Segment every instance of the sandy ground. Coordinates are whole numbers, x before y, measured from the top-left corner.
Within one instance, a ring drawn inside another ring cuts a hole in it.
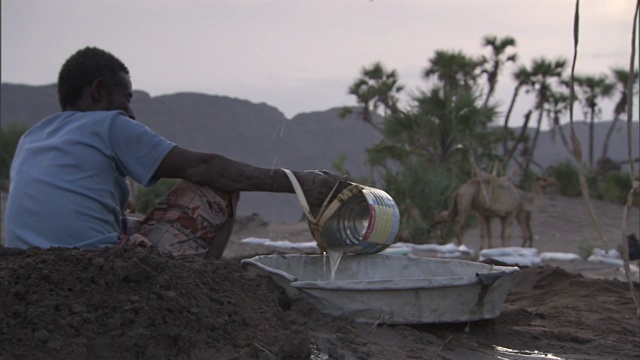
[[[355,359],[362,358],[380,359],[397,358],[436,359],[626,359],[640,358],[640,324],[623,269],[617,266],[583,260],[571,261],[548,261],[545,265],[534,268],[524,268],[515,276],[501,316],[494,320],[474,323],[467,327],[462,324],[411,326],[385,326],[371,327],[352,323],[348,325],[361,341],[360,350],[334,349],[333,358]],[[603,236],[599,235],[584,199],[550,195],[535,213],[532,222],[534,245],[539,253],[548,252],[573,253],[587,257],[593,248],[614,249],[622,242],[623,206],[597,200],[590,201]],[[296,242],[313,241],[305,222],[286,224],[265,223],[258,218],[247,218],[235,231],[225,253],[226,258],[244,258],[259,254],[281,252],[267,246],[242,244],[240,240],[249,237],[267,238],[274,241],[285,240]],[[640,234],[640,210],[636,207],[629,209],[626,232]],[[476,250],[480,248],[479,229],[475,228],[467,231],[464,238],[465,245]],[[324,333],[325,329],[319,329],[315,335],[319,345],[324,338],[330,345],[341,346],[334,336]],[[520,246],[523,239],[518,228],[513,228],[511,246]],[[493,246],[499,246],[499,222],[493,221]],[[638,272],[631,274],[638,295]],[[618,304],[627,306],[621,313]],[[626,335],[631,343],[624,344]],[[288,253],[304,251],[287,250]]]
[[[499,317],[470,323],[389,325],[361,323],[321,313],[307,301],[291,299],[266,276],[250,277],[238,261],[259,254],[273,254],[279,252],[264,246],[239,243],[245,237],[260,237],[274,240],[307,241],[311,238],[304,222],[289,224],[268,224],[257,218],[247,218],[239,222],[221,262],[166,256],[147,249],[108,248],[100,250],[79,251],[71,249],[27,250],[0,249],[0,359],[403,359],[640,359],[640,320],[627,282],[621,281],[621,271],[616,266],[577,261],[521,269],[515,276]],[[540,252],[579,252],[583,249],[602,245],[591,223],[582,199],[550,196],[534,216],[535,245]],[[622,206],[594,201],[596,212],[611,246],[615,247],[620,237]],[[478,248],[477,230],[472,229],[464,236],[467,247]],[[637,208],[632,210],[628,231],[638,232],[640,217]],[[637,279],[633,288],[636,294],[640,291]],[[514,245],[522,239],[515,231]]]
[[[538,248],[540,252],[561,252],[580,253],[581,249],[596,247],[604,248],[604,243],[600,238],[591,220],[588,208],[581,197],[572,198],[556,195],[551,195],[546,197],[540,208],[533,214],[532,226],[534,237],[534,247]],[[283,224],[271,223],[267,224],[259,219],[252,221],[249,217],[244,224],[238,226],[225,253],[226,256],[233,257],[243,254],[243,245],[237,241],[246,237],[264,237],[273,240],[306,241],[313,241],[305,222]],[[620,241],[623,216],[623,207],[617,204],[591,199],[592,205],[601,228],[611,247],[615,248]],[[629,209],[628,221],[626,231],[640,234],[640,213],[637,207]],[[480,245],[479,234],[479,229],[475,228],[467,231],[464,237],[464,244],[473,249],[478,249]],[[492,242],[494,248],[500,245],[499,233],[501,224],[495,219],[491,226],[493,231]],[[522,237],[519,229],[516,224],[512,231],[512,240],[509,246],[520,246],[522,242]],[[420,238],[415,242],[422,242]]]

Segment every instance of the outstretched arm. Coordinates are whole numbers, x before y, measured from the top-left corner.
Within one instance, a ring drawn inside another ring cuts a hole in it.
[[[179,178],[224,191],[253,191],[270,192],[293,193],[294,190],[286,174],[280,169],[271,169],[258,167],[230,159],[218,154],[198,152],[192,151],[176,146],[167,154],[156,170],[153,177],[160,178]],[[313,171],[293,172],[301,186],[311,207],[320,207],[340,177],[330,173],[320,173]]]

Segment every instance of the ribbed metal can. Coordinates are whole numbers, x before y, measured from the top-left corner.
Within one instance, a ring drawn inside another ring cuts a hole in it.
[[[383,190],[343,180],[337,182],[334,188],[322,207],[318,209],[310,208],[302,190],[295,176],[290,170],[281,168],[289,178],[302,207],[308,219],[309,228],[321,251],[354,254],[374,254],[382,251],[394,242],[398,236],[400,225],[400,216],[398,208],[392,197]]]
[[[329,251],[356,254],[373,254],[383,251],[396,240],[400,226],[400,216],[398,208],[393,198],[383,190],[350,182],[344,182],[342,190],[333,201],[319,223],[320,231],[312,232],[317,242],[324,242]]]

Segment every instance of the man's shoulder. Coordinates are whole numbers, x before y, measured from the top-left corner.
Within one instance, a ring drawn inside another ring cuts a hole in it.
[[[46,126],[56,124],[68,124],[79,125],[96,121],[108,122],[109,120],[132,121],[123,111],[88,111],[84,112],[76,111],[63,111],[52,114],[46,117],[37,124],[38,125],[42,124]]]
[[[136,122],[128,117],[124,112],[118,111],[91,111],[87,112],[69,111],[64,111],[47,116],[28,130],[24,137],[26,139],[33,139],[34,141],[55,142],[65,139],[83,137],[86,141],[90,138],[94,140],[96,137],[105,138],[110,137],[112,133],[116,133],[120,131],[135,131],[136,126]]]

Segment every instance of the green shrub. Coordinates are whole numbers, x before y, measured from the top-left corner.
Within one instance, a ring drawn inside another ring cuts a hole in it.
[[[588,170],[585,177],[591,198],[622,204],[626,203],[626,198],[631,187],[631,181],[627,172],[615,171],[610,172],[602,179],[599,178],[595,170]],[[577,167],[570,161],[564,161],[555,165],[549,166],[546,170],[546,174],[555,178],[559,182],[560,186],[559,190],[561,195],[574,197],[582,194],[579,180]],[[635,193],[633,201],[634,205],[640,205],[640,194]]]
[[[532,188],[536,178],[538,175],[537,173],[531,170],[528,170],[523,180],[516,184],[518,187],[523,189],[526,191],[531,191]]]
[[[578,169],[575,165],[573,161],[566,160],[550,166],[545,171],[546,175],[554,178],[560,183],[559,190],[560,194],[565,196],[574,197],[582,195]],[[585,177],[591,198],[601,198],[599,182],[596,172],[592,170],[587,170]]]
[[[612,171],[607,174],[600,185],[600,191],[602,200],[623,204],[626,203],[628,193],[632,187],[631,180],[628,173],[620,171]],[[640,204],[640,194],[634,193],[633,204],[636,205]]]
[[[595,169],[592,169],[587,171],[585,175],[585,179],[587,183],[589,190],[591,199],[592,198],[598,199],[602,199],[602,190],[600,185],[601,181],[596,172]]]
[[[139,188],[136,193],[137,208],[136,211],[143,214],[147,214],[159,200],[163,197],[177,184],[178,180],[176,179],[162,179],[152,186],[145,188]]]
[[[389,173],[384,177],[385,189],[395,200],[399,208],[402,221],[402,227],[403,241],[418,243],[427,243],[432,241],[434,230],[432,223],[436,212],[448,208],[449,195],[454,192],[459,183],[442,165],[435,164],[422,160],[417,160],[405,166],[401,173]]]
[[[585,260],[586,260],[592,255],[593,251],[593,250],[596,246],[590,242],[583,240],[581,240],[578,244],[578,252],[581,258]]]
[[[6,191],[8,187],[10,167],[19,141],[22,135],[26,132],[28,128],[15,125],[13,125],[5,129],[0,128],[0,189]]]
[[[572,161],[566,160],[550,166],[546,170],[547,175],[556,179],[559,183],[559,191],[561,195],[572,197],[580,196],[582,192],[581,191],[578,170]]]

